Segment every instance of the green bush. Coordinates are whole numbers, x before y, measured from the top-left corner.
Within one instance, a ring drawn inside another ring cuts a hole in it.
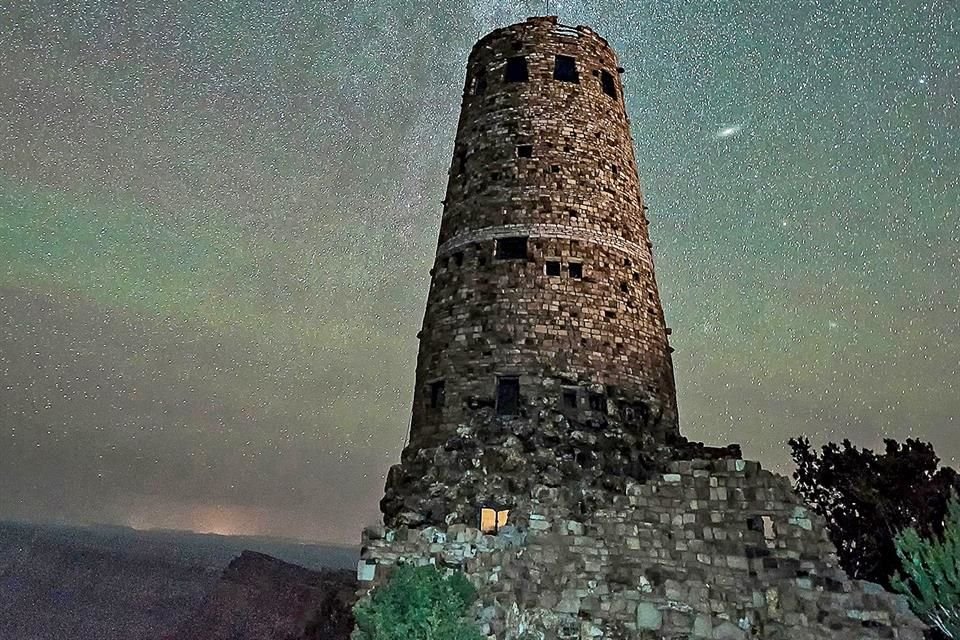
[[[893,577],[892,584],[895,589],[906,596],[913,611],[951,639],[960,640],[960,502],[954,494],[950,501],[942,537],[922,538],[914,528],[904,530],[895,539],[896,548],[905,576],[898,574]]]
[[[370,598],[358,603],[354,611],[359,639],[364,640],[480,640],[484,637],[475,623],[468,618],[470,608],[476,598],[476,590],[460,572],[445,575],[432,566],[413,567],[408,565],[402,565],[395,568],[388,582],[372,591]]]

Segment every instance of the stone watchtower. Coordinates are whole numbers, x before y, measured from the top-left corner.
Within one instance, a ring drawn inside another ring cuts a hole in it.
[[[647,427],[661,433],[677,433],[676,399],[668,336],[654,274],[652,251],[616,57],[606,41],[589,29],[558,26],[555,20],[542,18],[498,30],[481,39],[471,52],[428,300],[420,338],[410,446],[427,446],[451,437],[472,401],[494,405],[498,416],[523,416],[544,404],[562,409],[603,411],[608,400],[631,406],[647,417]]]
[[[420,346],[409,444],[389,473],[381,506],[385,526],[365,530],[358,574],[364,593],[400,562],[460,568],[478,588],[477,622],[488,636],[503,640],[680,640],[823,640],[921,640],[921,626],[901,600],[875,586],[849,580],[839,567],[822,521],[803,506],[787,480],[740,458],[739,447],[713,448],[689,442],[679,434],[671,352],[654,276],[652,254],[616,57],[606,42],[588,28],[559,26],[555,18],[532,18],[484,36],[471,53]]]

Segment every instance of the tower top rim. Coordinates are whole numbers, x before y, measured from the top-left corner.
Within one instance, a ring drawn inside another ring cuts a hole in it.
[[[560,23],[558,15],[550,16],[532,16],[523,21],[497,28],[482,36],[473,46],[472,53],[475,53],[491,41],[508,34],[513,35],[525,31],[536,33],[548,32],[561,37],[583,37],[596,39],[612,50],[608,41],[597,33],[593,28],[583,25],[572,26]]]

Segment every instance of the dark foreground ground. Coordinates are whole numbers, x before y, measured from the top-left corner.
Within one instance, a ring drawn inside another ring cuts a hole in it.
[[[312,545],[274,539],[204,535],[181,532],[142,532],[116,527],[73,528],[0,522],[0,640],[104,640],[112,637],[127,640],[219,640],[289,640],[346,639],[351,623],[348,612],[352,599],[357,551],[347,547]]]

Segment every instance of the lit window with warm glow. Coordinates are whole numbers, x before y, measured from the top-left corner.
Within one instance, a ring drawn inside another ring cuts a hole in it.
[[[507,524],[509,510],[505,509],[499,510],[488,507],[481,508],[480,529],[485,533],[496,533]]]

